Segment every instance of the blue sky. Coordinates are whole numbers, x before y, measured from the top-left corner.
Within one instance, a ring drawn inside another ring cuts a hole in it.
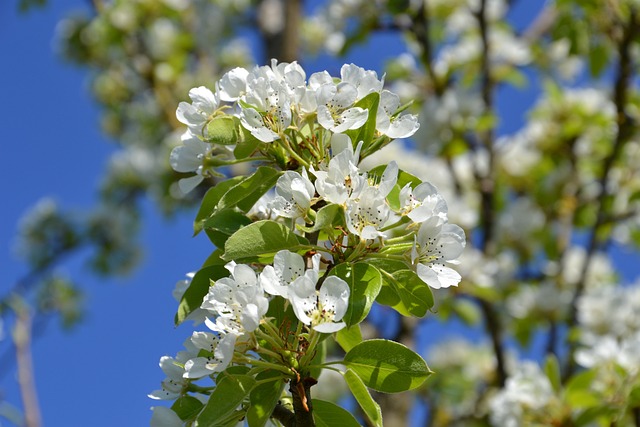
[[[142,240],[146,250],[143,265],[133,275],[124,279],[100,280],[90,274],[81,255],[59,270],[81,283],[87,295],[87,316],[85,321],[70,333],[61,332],[56,322],[51,323],[34,345],[33,352],[36,382],[44,421],[47,426],[133,426],[148,425],[152,401],[145,396],[160,384],[162,374],[157,364],[160,356],[178,351],[184,338],[190,335],[188,329],[175,329],[172,321],[176,306],[170,294],[174,284],[186,272],[196,269],[211,246],[205,239],[191,239],[192,218],[188,214],[170,221],[161,219],[152,206],[146,205]],[[97,201],[96,190],[108,156],[114,149],[99,132],[99,112],[86,89],[87,73],[62,62],[54,51],[54,35],[57,22],[71,11],[86,7],[86,2],[74,0],[65,2],[51,1],[47,8],[22,15],[17,13],[16,1],[0,2],[0,49],[5,59],[0,70],[0,124],[3,131],[1,150],[4,163],[0,184],[5,201],[2,211],[0,262],[2,277],[0,294],[4,294],[26,271],[26,266],[15,256],[14,245],[18,220],[36,201],[45,196],[52,197],[64,207],[80,211],[88,209]],[[14,376],[11,372],[0,377],[0,395],[13,404],[19,404],[19,396]]]
[[[185,338],[190,335],[190,325],[173,328],[173,317],[176,305],[170,294],[175,283],[187,272],[196,269],[212,248],[205,237],[191,238],[192,214],[185,214],[171,220],[162,219],[151,205],[145,206],[142,241],[146,251],[142,266],[126,279],[96,279],[83,264],[83,256],[73,260],[60,270],[82,284],[87,296],[87,318],[71,333],[62,333],[56,323],[51,323],[34,344],[33,352],[36,382],[44,421],[50,427],[69,427],[90,425],[94,427],[148,425],[149,407],[154,404],[146,395],[158,386],[163,376],[157,364],[160,356],[177,352]],[[54,49],[55,25],[71,11],[86,8],[87,1],[75,0],[62,1],[50,0],[47,8],[20,15],[17,11],[17,1],[0,1],[0,49],[5,59],[0,70],[0,126],[2,130],[1,157],[4,161],[0,179],[1,193],[6,201],[3,205],[0,238],[1,296],[26,272],[26,267],[15,255],[13,249],[19,218],[42,197],[52,197],[64,207],[81,211],[90,208],[97,200],[96,190],[108,156],[115,149],[99,131],[99,111],[87,90],[87,72],[61,62]],[[350,59],[365,67],[379,69],[385,57],[379,55],[379,47],[370,45]],[[0,379],[0,401],[4,396],[10,403],[19,404],[19,396],[14,375],[5,373]],[[503,94],[502,100],[523,104],[535,92],[535,85],[522,92]],[[522,115],[511,115],[507,121],[510,132],[522,124]],[[390,40],[382,38],[377,41],[390,47]],[[335,63],[327,66],[333,71],[339,67]],[[312,72],[321,65],[309,64]],[[523,18],[532,10],[521,10]]]

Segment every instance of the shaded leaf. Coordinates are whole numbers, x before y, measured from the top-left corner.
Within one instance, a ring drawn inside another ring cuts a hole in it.
[[[235,261],[256,259],[262,256],[271,256],[280,250],[286,249],[294,252],[303,249],[310,243],[302,237],[297,235],[289,228],[277,222],[269,220],[255,222],[240,229],[228,238],[225,244],[225,252],[222,259]]]
[[[395,393],[409,390],[420,386],[431,373],[425,361],[419,355],[403,345],[393,341],[380,339],[366,340],[355,346],[345,355],[344,364],[355,372],[363,381],[366,386],[375,390],[387,393]]]

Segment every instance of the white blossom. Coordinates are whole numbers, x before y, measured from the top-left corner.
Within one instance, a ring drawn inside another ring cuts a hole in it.
[[[400,106],[400,100],[399,96],[387,90],[383,90],[380,94],[380,100],[376,118],[376,128],[381,134],[386,135],[391,138],[407,138],[416,133],[420,126],[417,115],[406,114],[395,116],[396,113]]]
[[[305,277],[301,280],[295,282],[291,287],[289,298],[296,316],[303,323],[310,326],[318,332],[327,333],[333,333],[343,328],[347,325],[341,321],[347,310],[350,291],[347,283],[343,280],[335,276],[329,276],[324,281],[318,291],[314,282]]]
[[[189,172],[196,172],[195,176],[180,179],[178,183],[182,192],[186,194],[192,190],[204,180],[203,171],[203,162],[208,153],[211,148],[209,144],[201,140],[189,131],[187,131],[181,137],[182,145],[177,146],[171,151],[170,158],[170,164],[175,171],[184,173]]]
[[[288,218],[293,218],[304,217],[308,211],[311,205],[311,200],[315,193],[315,188],[308,178],[306,170],[303,167],[302,174],[294,171],[286,171],[283,175],[278,178],[276,185],[276,195],[269,207],[278,215]]]
[[[522,425],[524,412],[541,413],[554,397],[550,381],[535,362],[527,361],[518,364],[516,372],[508,378],[504,388],[490,399],[489,403],[491,424],[497,427],[518,427]]]
[[[274,80],[270,80],[265,77],[255,77],[249,76],[247,83],[247,92],[243,97],[243,101],[252,107],[242,108],[240,115],[241,123],[243,127],[250,131],[253,136],[263,142],[272,142],[280,138],[283,131],[290,125],[292,117],[290,98],[285,88]]]
[[[278,295],[288,299],[289,295],[289,290],[292,285],[303,277],[305,277],[313,283],[317,282],[319,275],[320,254],[315,254],[311,259],[312,268],[305,269],[305,260],[301,255],[287,250],[281,250],[275,254],[273,265],[269,265],[265,267],[259,277],[260,283],[266,293],[273,295]]]
[[[204,377],[210,375],[215,372],[220,372],[227,368],[232,360],[237,337],[235,333],[228,333],[224,334],[220,333],[200,332],[194,331],[190,342],[197,348],[209,352],[209,356],[199,356],[188,360],[185,364],[184,378],[195,379]]]
[[[241,330],[252,332],[258,327],[260,320],[266,313],[268,309],[268,301],[257,279],[256,274],[252,268],[247,265],[231,262],[225,266],[231,273],[231,277],[218,279],[210,289],[203,301],[201,307],[212,312],[220,318],[226,318],[241,326]]]
[[[352,106],[356,101],[358,94],[357,88],[352,84],[345,82],[341,82],[336,85],[332,83],[325,84],[316,90],[317,112],[317,119],[319,124],[326,129],[336,133],[342,133],[348,130],[361,128],[368,119],[368,110]]]
[[[342,135],[346,140],[346,145],[341,146],[339,135],[334,135],[331,145],[333,150],[334,146],[340,146],[340,149],[329,162],[326,170],[317,171],[313,170],[312,172],[316,177],[315,186],[320,196],[331,203],[344,204],[349,197],[353,194],[359,194],[367,183],[365,177],[361,175],[357,165],[359,159],[362,143],[360,142],[354,151],[353,147],[348,136]]]
[[[205,126],[214,112],[218,109],[219,103],[219,95],[212,93],[207,87],[201,86],[196,88],[192,88],[188,93],[193,103],[180,102],[176,114],[178,120],[189,127],[190,131],[195,135],[204,135],[205,131]]]
[[[247,78],[249,73],[245,68],[237,67],[224,74],[218,83],[218,91],[221,101],[235,102],[246,93]]]
[[[185,353],[179,353],[175,359],[168,356],[161,357],[159,365],[166,377],[161,383],[161,389],[155,390],[147,396],[156,400],[174,400],[182,395],[185,391],[189,383],[184,377],[185,370],[184,367],[185,360],[181,360],[181,355],[183,359]]]
[[[436,216],[446,221],[448,208],[443,196],[439,194],[435,186],[427,182],[423,182],[412,189],[410,183],[404,186],[401,190],[399,196],[401,213],[408,216],[414,222],[419,223],[424,221],[431,217]]]
[[[434,216],[422,222],[416,237],[411,255],[412,261],[415,266],[418,276],[427,284],[435,289],[457,286],[461,279],[460,274],[446,264],[455,264],[466,244],[464,232],[460,227],[454,224],[445,223],[440,217]]]

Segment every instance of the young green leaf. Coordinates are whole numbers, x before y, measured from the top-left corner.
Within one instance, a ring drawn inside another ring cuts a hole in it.
[[[205,221],[204,228],[207,235],[213,244],[219,248],[224,247],[224,245],[229,236],[230,236],[239,229],[253,222],[244,214],[231,209],[224,209],[215,212]]]
[[[235,412],[236,408],[240,405],[253,389],[256,384],[256,379],[250,376],[244,375],[224,375],[222,379],[218,382],[207,403],[198,417],[196,421],[196,426],[202,427],[214,426],[226,421],[227,417]]]
[[[200,411],[204,405],[201,401],[192,396],[184,395],[177,399],[171,407],[172,410],[179,416],[181,420],[185,421],[194,418]]]
[[[239,141],[234,150],[234,157],[237,159],[242,159],[250,157],[260,146],[264,143],[256,138],[251,134],[249,130],[240,125],[238,129],[240,130],[239,134],[240,138]]]
[[[387,271],[382,272],[383,286],[378,296],[377,301],[381,304],[389,306],[405,316],[424,317],[426,313],[434,304],[433,295],[429,286],[422,281],[416,273],[410,270],[406,269],[395,271],[391,274]]]
[[[347,352],[357,345],[363,341],[361,330],[359,325],[357,324],[350,327],[344,328],[336,333],[336,340],[342,349]]]
[[[344,214],[342,206],[335,204],[330,204],[319,209],[316,215],[315,223],[310,227],[299,227],[305,232],[310,233],[322,230],[331,230],[338,225],[344,225]]]
[[[380,406],[378,404],[372,397],[361,378],[351,369],[347,369],[344,375],[345,380],[350,390],[366,416],[370,422],[368,425],[372,425],[378,427],[383,427],[383,422],[382,415]]]
[[[229,189],[241,182],[246,177],[238,176],[225,181],[223,181],[208,190],[203,199],[201,205],[194,221],[194,235],[197,235],[203,228],[204,224],[207,219],[214,211],[219,201]]]
[[[349,304],[347,311],[343,318],[348,327],[357,324],[365,319],[382,287],[382,280],[381,273],[374,266],[364,262],[354,264],[344,263],[338,265],[331,270],[331,274],[337,276],[342,279],[348,284],[350,289]]]
[[[260,166],[255,173],[244,179],[229,189],[222,197],[218,203],[217,210],[236,207],[245,212],[249,211],[257,201],[275,185],[278,177],[283,173],[270,167]]]
[[[364,125],[358,129],[350,130],[345,132],[351,139],[355,146],[359,141],[363,141],[363,151],[367,151],[366,150],[373,140],[375,133],[377,112],[380,99],[380,94],[377,92],[372,92],[361,99],[354,104],[354,107],[359,107],[364,109],[368,109],[368,118]]]
[[[390,340],[375,339],[365,341],[355,346],[345,355],[344,364],[355,372],[363,381],[366,386],[375,390],[387,393],[395,393],[413,389],[421,385],[431,373],[423,358],[405,346]]]
[[[312,403],[314,419],[316,423],[316,427],[334,427],[338,426],[343,427],[361,427],[360,425],[350,412],[333,403],[317,399],[312,399]]]
[[[553,354],[549,354],[546,359],[544,366],[544,370],[547,376],[555,391],[558,392],[561,390],[562,386],[560,368],[558,360]]]
[[[277,222],[269,220],[255,222],[240,229],[228,238],[225,244],[225,252],[222,258],[229,261],[232,260],[245,262],[260,257],[267,257],[272,255],[280,250],[287,249],[291,251],[303,250],[309,243],[306,239],[293,233],[291,229]]]
[[[273,370],[269,370],[261,373],[256,376],[257,381],[271,379],[273,380],[265,382],[258,385],[251,391],[250,398],[250,408],[248,409],[246,418],[249,426],[261,427],[265,425],[269,419],[282,394],[285,383],[280,372]]]
[[[236,117],[224,115],[226,116],[219,116],[212,119],[207,125],[207,129],[208,141],[215,144],[230,145],[236,144],[238,141],[238,136],[237,129],[239,122]]]

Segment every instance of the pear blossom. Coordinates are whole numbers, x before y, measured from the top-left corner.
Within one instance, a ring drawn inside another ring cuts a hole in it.
[[[384,237],[384,233],[379,231],[385,224],[390,217],[391,211],[386,200],[386,198],[397,182],[398,171],[398,167],[394,160],[387,167],[383,173],[378,184],[367,178],[365,186],[361,186],[362,191],[353,191],[350,198],[347,201],[345,210],[347,227],[349,231],[359,236],[363,239],[374,239],[378,237]]]
[[[303,68],[295,61],[290,63],[284,62],[278,63],[276,59],[271,59],[271,66],[265,66],[257,67],[250,75],[257,77],[263,77],[270,81],[275,81],[285,89],[290,99],[296,103],[304,93],[306,74]]]
[[[417,115],[407,114],[396,116],[394,115],[400,106],[400,100],[399,96],[387,90],[383,90],[380,94],[380,101],[376,117],[376,128],[381,134],[386,135],[391,138],[407,138],[413,135],[419,129],[420,125],[418,121]]]
[[[223,75],[217,85],[217,89],[221,100],[228,102],[236,102],[239,98],[245,94],[247,81],[249,73],[245,68],[236,67]]]
[[[379,231],[387,221],[390,215],[391,211],[382,192],[374,187],[367,187],[361,193],[357,199],[351,199],[347,200],[345,212],[346,214],[346,223],[347,227],[350,232],[359,236],[363,239],[372,239],[385,236],[383,232]]]
[[[455,259],[460,256],[466,244],[464,232],[458,225],[445,223],[439,216],[434,216],[421,223],[411,253],[412,262],[416,267],[417,274],[425,283],[435,289],[457,286],[461,279],[460,274],[446,264],[455,264],[459,262]]]
[[[542,414],[554,398],[553,388],[548,378],[535,362],[526,361],[519,364],[515,373],[508,378],[504,388],[490,399],[489,404],[491,425],[505,427],[517,427],[523,425],[525,413]]]
[[[306,171],[303,167],[302,174],[292,171],[286,171],[283,175],[278,178],[276,185],[276,196],[270,206],[276,214],[286,218],[296,218],[305,216],[311,205],[311,200],[316,192],[313,184],[309,179]]]
[[[184,173],[189,172],[196,172],[195,176],[180,179],[178,184],[182,192],[186,194],[191,191],[204,180],[203,171],[203,162],[210,149],[210,145],[200,139],[188,130],[181,137],[182,145],[176,147],[171,151],[170,158],[170,164],[175,171]]]
[[[184,363],[188,360],[183,360],[185,353],[181,352],[174,358],[167,356],[161,357],[159,365],[166,377],[161,384],[161,389],[154,391],[148,395],[151,399],[160,400],[174,400],[181,396],[185,391],[189,383],[183,376],[185,372]]]
[[[182,123],[188,126],[190,131],[195,135],[204,135],[205,127],[212,114],[217,110],[220,102],[219,94],[214,94],[207,87],[201,86],[196,88],[192,88],[188,93],[193,103],[180,102],[176,112],[177,119]]]
[[[268,309],[268,301],[257,279],[256,274],[252,268],[247,265],[230,262],[225,266],[231,273],[231,277],[218,279],[210,289],[203,301],[201,308],[208,310],[220,317],[230,319],[240,325],[244,331],[253,332],[258,327],[260,320],[266,313]]]
[[[303,323],[311,326],[314,330],[324,333],[333,333],[343,328],[347,325],[341,321],[347,310],[350,291],[348,284],[343,280],[335,276],[329,276],[324,281],[319,290],[316,290],[316,284],[306,277],[293,283],[289,294],[289,298],[296,316]]]
[[[407,215],[413,222],[420,223],[431,217],[436,216],[445,221],[447,220],[447,204],[441,194],[439,194],[435,186],[427,182],[424,182],[412,189],[409,183],[402,188],[399,195],[400,205],[400,211],[403,215]]]
[[[247,80],[247,92],[243,98],[244,103],[252,107],[243,108],[240,114],[241,123],[243,127],[250,131],[252,135],[262,142],[272,142],[280,138],[280,134],[290,125],[292,119],[290,98],[284,87],[274,80],[269,80],[263,76]]]
[[[194,331],[191,340],[192,344],[197,348],[208,352],[209,356],[199,356],[189,359],[184,366],[183,378],[194,379],[201,378],[210,375],[215,372],[220,372],[226,369],[229,365],[232,359],[237,337],[235,333],[220,334],[216,334],[208,332],[200,332]]]
[[[358,194],[366,184],[366,179],[361,174],[358,168],[358,162],[362,145],[362,142],[358,143],[355,152],[348,136],[344,135],[348,143],[343,147],[337,134],[333,136],[331,144],[333,151],[334,145],[341,146],[342,149],[330,160],[326,170],[317,171],[313,170],[312,172],[316,177],[315,186],[319,195],[326,200],[332,203],[343,204],[350,197],[352,193]]]
[[[301,255],[287,250],[281,250],[275,254],[273,265],[266,266],[259,277],[260,283],[266,293],[273,295],[278,295],[288,299],[290,286],[302,277],[305,277],[313,283],[317,282],[319,275],[320,254],[315,254],[311,259],[311,268],[305,270],[305,260]]]
[[[341,68],[340,72],[342,81],[353,85],[357,91],[357,99],[361,99],[370,93],[375,92],[381,92],[384,83],[383,80],[379,80],[375,71],[365,69],[354,64],[344,64]]]
[[[358,89],[353,85],[346,82],[342,82],[337,84],[329,83],[325,84],[318,88],[316,92],[317,110],[317,119],[319,124],[326,129],[336,133],[342,133],[348,130],[357,129],[363,126],[368,117],[368,110],[353,106],[357,99],[358,95]]]

